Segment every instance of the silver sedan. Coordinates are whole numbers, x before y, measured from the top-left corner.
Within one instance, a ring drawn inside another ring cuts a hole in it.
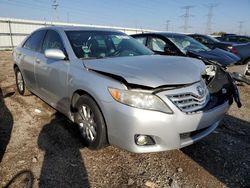
[[[162,151],[179,148],[189,145],[211,133],[219,124],[232,102],[233,88],[231,81],[222,70],[217,65],[206,65],[199,60],[185,57],[170,57],[155,55],[148,49],[131,37],[119,31],[105,29],[74,27],[47,27],[35,31],[20,44],[14,51],[14,66],[17,88],[21,95],[26,95],[30,92],[38,96],[54,108],[64,114],[73,122],[78,125],[84,143],[91,149],[99,149],[109,144],[115,145],[129,151],[138,153]]]

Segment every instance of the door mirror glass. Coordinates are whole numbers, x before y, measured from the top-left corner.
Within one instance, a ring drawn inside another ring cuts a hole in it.
[[[45,56],[48,58],[59,60],[63,60],[67,57],[66,56],[62,50],[58,49],[49,49],[45,50]]]

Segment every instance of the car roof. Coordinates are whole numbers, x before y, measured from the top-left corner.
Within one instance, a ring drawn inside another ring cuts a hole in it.
[[[239,37],[243,37],[250,38],[249,36],[243,35],[231,35],[229,36]]]
[[[131,36],[143,35],[147,34],[148,35],[154,35],[169,36],[174,36],[172,35],[177,36],[186,36],[188,35],[184,33],[180,33],[166,32],[146,32],[148,33],[135,34]]]
[[[194,35],[199,36],[209,36],[205,34],[191,33],[193,34],[187,34],[190,36],[196,36]]]
[[[93,27],[92,27],[76,26],[51,26],[47,27],[40,28],[42,29],[51,29],[55,30],[68,31],[103,31],[118,32],[122,33],[121,31],[110,28]]]

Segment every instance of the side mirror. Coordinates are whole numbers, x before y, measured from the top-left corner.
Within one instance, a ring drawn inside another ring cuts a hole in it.
[[[45,57],[58,60],[63,60],[67,57],[66,56],[62,50],[58,49],[48,49],[46,50],[45,51]]]

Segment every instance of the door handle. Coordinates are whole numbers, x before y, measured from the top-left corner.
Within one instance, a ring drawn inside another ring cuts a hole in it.
[[[40,59],[36,59],[36,63],[40,64]]]

